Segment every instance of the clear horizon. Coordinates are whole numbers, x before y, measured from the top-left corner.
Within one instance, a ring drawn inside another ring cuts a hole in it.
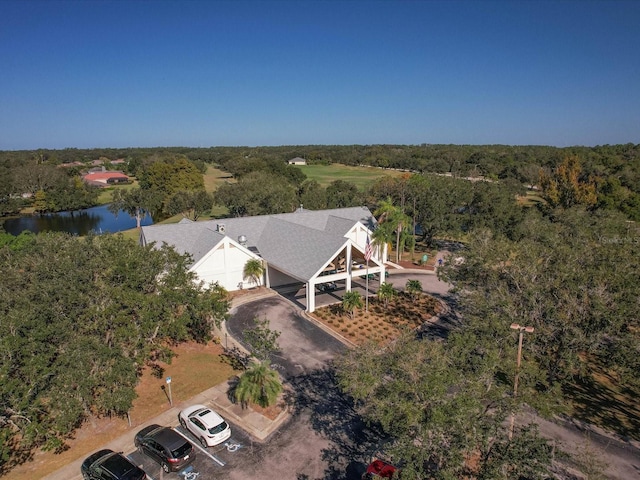
[[[0,60],[4,68],[0,80],[0,150],[247,146],[419,144],[588,146],[640,143],[640,2],[619,0],[582,2],[576,1],[294,1],[68,1],[5,0],[0,3]]]

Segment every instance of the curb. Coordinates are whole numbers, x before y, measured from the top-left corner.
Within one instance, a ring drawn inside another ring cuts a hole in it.
[[[314,318],[310,315],[304,310],[299,310],[299,314],[304,318],[320,328],[324,331],[332,336],[342,343],[351,348],[355,348],[358,346],[334,330],[328,327]]]
[[[396,268],[387,270],[385,270],[389,272],[389,275],[405,274],[409,274],[413,273],[418,274],[432,275],[436,275],[438,273],[435,271],[418,269],[406,268]]]

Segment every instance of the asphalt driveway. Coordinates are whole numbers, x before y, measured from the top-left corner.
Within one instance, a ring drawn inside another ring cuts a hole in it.
[[[271,329],[281,332],[279,339],[280,353],[272,357],[272,366],[281,372],[292,392],[286,398],[292,409],[292,418],[261,445],[256,445],[237,458],[237,462],[230,463],[226,476],[231,480],[252,480],[266,475],[271,478],[292,479],[300,478],[338,480],[356,480],[360,478],[371,450],[371,444],[378,438],[367,432],[348,399],[344,397],[338,388],[330,366],[331,360],[347,348],[338,340],[303,317],[300,308],[279,295],[261,299],[238,306],[231,311],[231,318],[227,322],[227,329],[234,338],[242,343],[242,330],[253,327],[253,320],[256,316],[269,319]]]
[[[268,319],[270,323],[270,329],[281,332],[278,342],[282,352],[272,357],[272,367],[278,369],[285,379],[326,367],[329,361],[346,348],[341,342],[303,317],[299,308],[280,296],[273,296],[241,305],[231,311],[231,318],[227,323],[227,329],[232,336],[246,347],[242,340],[242,333],[245,329],[254,327],[253,318]]]

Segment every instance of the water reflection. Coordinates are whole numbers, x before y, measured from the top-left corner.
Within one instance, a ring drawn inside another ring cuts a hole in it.
[[[108,209],[108,204],[72,212],[61,212],[50,214],[26,216],[8,219],[4,221],[3,227],[6,232],[18,236],[22,231],[27,230],[37,233],[47,231],[55,231],[66,232],[80,236],[88,235],[92,231],[99,234],[109,232],[114,233],[136,227],[136,220],[123,211],[119,212],[117,216],[113,215]],[[151,217],[147,215],[140,224],[144,226],[153,224]]]

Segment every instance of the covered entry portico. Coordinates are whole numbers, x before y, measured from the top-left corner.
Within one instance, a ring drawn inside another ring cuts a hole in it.
[[[364,257],[364,252],[348,241],[344,246],[319,272],[306,282],[306,311],[311,312],[315,311],[316,305],[315,298],[318,285],[344,281],[346,292],[352,291],[352,279],[369,275],[370,280],[375,275],[377,288],[385,277],[385,269],[384,264],[372,256],[367,263]]]

